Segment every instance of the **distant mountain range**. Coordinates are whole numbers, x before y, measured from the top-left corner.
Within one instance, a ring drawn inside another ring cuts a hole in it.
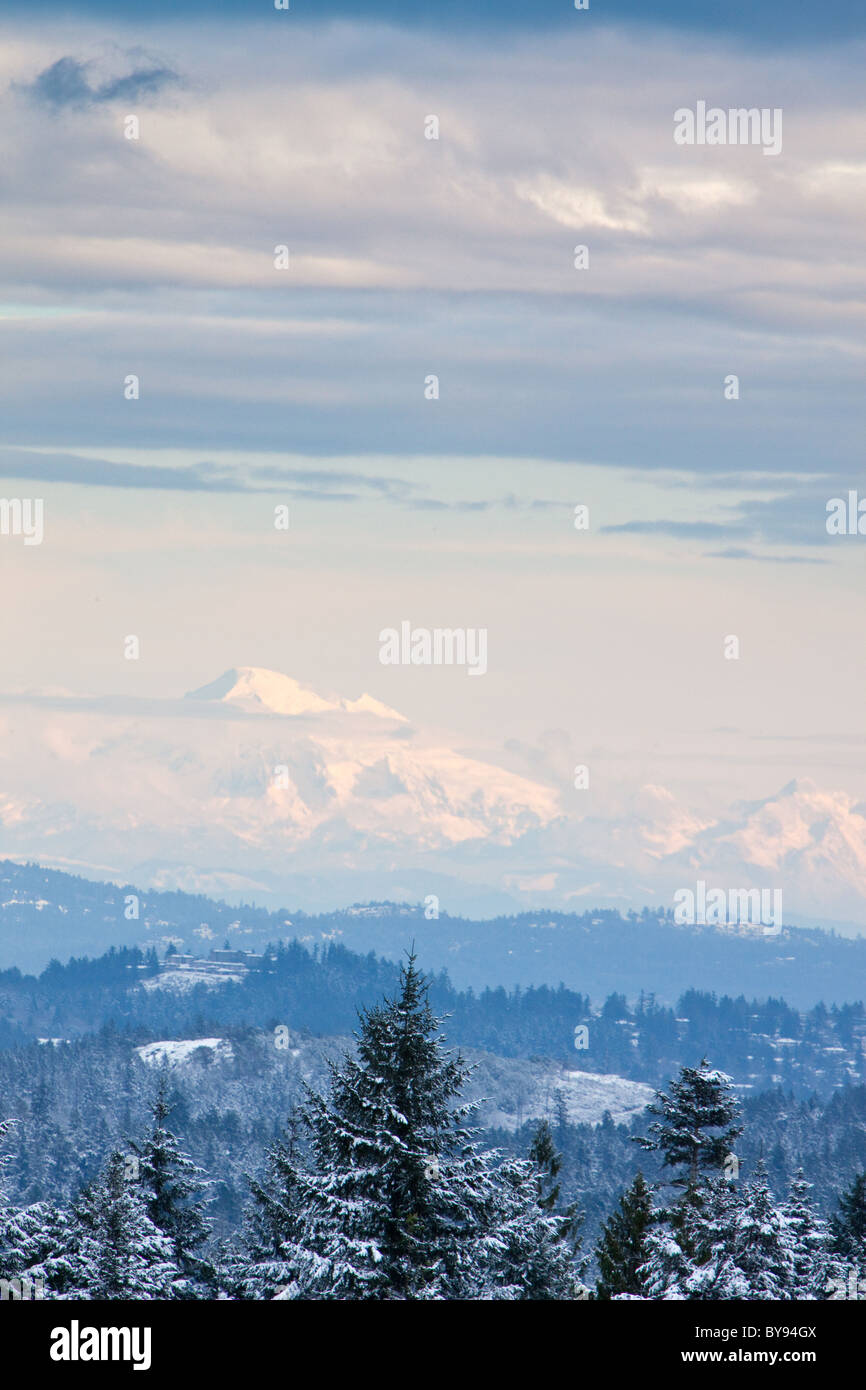
[[[479,916],[528,908],[570,909],[591,903],[623,908],[672,905],[674,893],[702,878],[710,887],[782,889],[786,919],[866,924],[866,807],[845,794],[798,779],[761,802],[742,803],[709,817],[684,806],[663,786],[636,787],[627,809],[614,815],[590,811],[573,788],[571,767],[524,775],[508,767],[502,749],[462,751],[456,739],[415,729],[403,715],[367,693],[353,699],[321,694],[285,674],[240,666],[178,700],[84,698],[60,691],[0,698],[0,854],[99,877],[317,912],[362,899],[438,900],[442,910]]]
[[[154,948],[161,959],[170,943],[181,953],[205,958],[229,945],[228,959],[241,952],[260,952],[268,943],[296,940],[307,950],[339,945],[365,957],[370,951],[394,963],[414,944],[426,972],[446,971],[458,989],[563,984],[600,1002],[613,992],[634,1000],[644,991],[670,1006],[688,989],[752,998],[783,998],[797,1008],[856,1001],[866,995],[866,941],[812,928],[783,928],[776,937],[741,929],[677,925],[646,910],[627,918],[614,911],[514,913],[482,921],[444,913],[436,920],[427,917],[422,903],[366,903],[319,915],[227,904],[198,895],[93,881],[35,865],[0,861],[0,972],[15,967],[30,974],[40,971],[53,959],[101,955],[112,947]],[[167,972],[162,983],[221,989],[246,975],[243,965],[230,965],[208,974],[209,968]],[[3,981],[0,977],[0,1026],[3,1018]]]

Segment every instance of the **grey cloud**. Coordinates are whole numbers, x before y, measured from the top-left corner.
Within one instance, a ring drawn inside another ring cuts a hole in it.
[[[125,74],[95,85],[90,82],[89,75],[93,65],[67,55],[40,72],[29,86],[22,88],[37,100],[55,107],[82,108],[122,99],[129,101],[156,95],[166,86],[180,83],[179,75],[166,66],[146,66],[138,67]]]
[[[685,539],[708,539],[744,533],[746,528],[735,522],[729,524],[710,522],[682,522],[670,520],[644,520],[604,526],[601,531],[611,533],[656,534]]]
[[[606,531],[650,535],[657,534],[682,539],[703,539],[744,538],[763,543],[814,547],[827,545],[831,539],[826,530],[827,502],[833,496],[845,497],[857,481],[850,479],[839,480],[838,476],[818,483],[812,478],[785,480],[785,491],[774,498],[740,498],[730,522],[651,520],[637,520],[601,528]],[[743,559],[765,559],[774,563],[808,563],[805,558],[794,556],[760,556],[746,549],[733,546],[710,554],[712,558]],[[717,475],[715,481],[718,486],[722,476],[726,487],[744,488],[744,480],[738,475]],[[765,477],[763,487],[769,486]]]
[[[296,494],[320,500],[355,500],[364,492],[384,493],[398,500],[404,485],[400,481],[347,473],[331,474],[325,471],[319,474],[306,470],[271,467],[252,470],[249,476],[235,469],[206,460],[176,468],[111,461],[62,453],[40,453],[21,450],[0,450],[0,474],[29,480],[90,486],[219,493],[264,493],[287,488]],[[355,488],[354,492],[338,491],[348,482]]]
[[[426,498],[413,498],[407,503],[412,509],[426,511],[473,512],[487,511],[497,504],[495,501],[489,500],[446,502],[440,499]]]
[[[760,555],[745,548],[731,547],[724,550],[715,552],[708,552],[705,558],[714,558],[757,561],[762,563],[781,564],[827,564],[824,558],[811,557]]]
[[[363,486],[364,490],[378,493],[392,500],[401,500],[408,497],[413,490],[411,484],[402,479],[388,476],[373,476],[342,472],[329,472],[325,475],[312,470],[288,469],[270,465],[257,465],[251,471],[251,477],[262,482],[271,482],[283,485],[288,479],[298,486],[309,486],[312,490],[311,495],[320,490],[324,476],[330,486],[347,485],[353,487]],[[345,499],[351,494],[344,494]]]
[[[175,468],[116,462],[62,453],[39,453],[20,450],[0,450],[0,473],[12,477],[36,481],[110,487],[215,492],[246,492],[254,490],[240,478],[213,464],[201,463]]]
[[[288,466],[254,466],[246,470],[206,460],[176,467],[111,461],[59,452],[44,452],[0,448],[0,476],[36,481],[97,487],[215,493],[270,494],[280,491],[297,498],[327,502],[352,502],[375,496],[392,503],[420,509],[451,511],[476,511],[490,508],[495,502],[446,502],[439,499],[414,497],[415,486],[403,479],[362,473],[318,471]]]
[[[743,500],[739,509],[745,523],[752,533],[766,540],[814,546],[827,544],[830,540],[826,528],[826,501],[840,491],[829,480],[818,487],[812,481],[807,490],[788,492],[776,498]]]
[[[816,476],[806,474],[781,476],[779,472],[774,473],[764,472],[759,469],[744,471],[719,471],[711,468],[701,473],[694,472],[685,477],[670,479],[668,485],[673,489],[693,491],[697,488],[708,490],[726,490],[738,493],[759,493],[782,487],[789,493],[813,491],[816,485]]]

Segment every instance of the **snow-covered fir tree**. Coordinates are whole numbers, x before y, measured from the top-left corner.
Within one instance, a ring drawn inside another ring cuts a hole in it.
[[[282,1243],[281,1254],[294,1275],[282,1297],[349,1299],[512,1299],[568,1295],[572,1261],[563,1234],[568,1219],[543,1211],[538,1204],[539,1167],[528,1160],[498,1165],[497,1155],[482,1150],[466,1122],[475,1107],[459,1100],[470,1071],[461,1058],[446,1050],[427,996],[427,984],[411,956],[401,972],[399,997],[361,1012],[356,1056],[347,1054],[340,1064],[332,1064],[329,1096],[310,1093],[301,1113],[309,1136],[310,1165],[291,1169],[291,1207],[301,1213],[300,1231]]]
[[[22,1208],[0,1203],[0,1279],[15,1281],[17,1293],[26,1298],[43,1297],[39,1285],[41,1264],[57,1251],[63,1250],[68,1237],[68,1219],[65,1212],[48,1202],[41,1202]]]
[[[203,1173],[182,1150],[178,1138],[165,1126],[172,1109],[167,1078],[162,1075],[151,1108],[153,1122],[150,1136],[142,1143],[130,1141],[146,1212],[153,1224],[171,1243],[174,1259],[184,1277],[175,1283],[174,1292],[177,1297],[194,1297],[202,1295],[213,1284],[215,1272],[210,1262],[203,1260],[197,1253],[209,1238],[211,1225],[204,1211],[209,1184]]]
[[[582,1219],[574,1203],[565,1209],[559,1209],[560,1185],[557,1180],[563,1160],[555,1147],[549,1123],[544,1119],[537,1126],[530,1149],[529,1161],[507,1161],[496,1170],[500,1188],[500,1210],[497,1221],[502,1249],[501,1257],[493,1262],[495,1297],[536,1300],[561,1300],[575,1298],[582,1287],[577,1280],[586,1262],[579,1257],[579,1227]],[[535,1210],[527,1201],[528,1191],[535,1189]]]
[[[558,1214],[540,1209],[532,1194],[538,1191],[539,1173],[534,1161],[508,1160],[496,1170],[496,1199],[485,1247],[486,1268],[485,1287],[475,1296],[498,1300],[567,1300],[579,1296],[578,1276],[583,1263],[576,1258],[574,1229],[575,1219],[572,1214]]]
[[[795,1296],[802,1299],[822,1299],[826,1297],[828,1282],[837,1272],[838,1267],[830,1250],[830,1235],[828,1225],[815,1211],[811,1199],[812,1186],[800,1168],[790,1182],[788,1200],[784,1208],[791,1239],[798,1292]]]
[[[653,1207],[651,1190],[640,1171],[633,1182],[623,1194],[617,1208],[603,1225],[596,1251],[600,1274],[595,1296],[600,1300],[609,1300],[619,1295],[643,1296],[644,1284],[638,1272],[649,1256],[647,1242],[650,1230],[656,1217]]]
[[[709,1181],[711,1197],[697,1214],[698,1230],[694,1243],[698,1248],[700,1263],[687,1284],[687,1297],[746,1301],[796,1299],[801,1295],[795,1260],[795,1244],[785,1211],[775,1203],[763,1167],[760,1163],[755,1178],[742,1189],[718,1179]]]
[[[753,1181],[742,1189],[719,1174],[733,1158],[732,1147],[742,1130],[731,1078],[703,1061],[698,1068],[685,1067],[666,1093],[660,1092],[650,1111],[658,1117],[641,1146],[661,1153],[665,1167],[673,1170],[672,1184],[684,1189],[678,1202],[659,1213],[659,1223],[646,1237],[647,1258],[638,1273],[646,1297],[664,1299],[792,1299],[812,1295],[800,1292],[813,1273],[805,1252],[811,1239],[801,1188],[796,1213],[775,1203],[761,1164]]]
[[[31,1272],[46,1282],[46,1297],[73,1299],[162,1299],[172,1297],[176,1283],[181,1277],[170,1241],[150,1220],[136,1182],[129,1182],[127,1160],[120,1150],[113,1151],[99,1180],[83,1192],[66,1217],[58,1247]]]
[[[238,1298],[272,1299],[296,1281],[298,1270],[297,1250],[303,1234],[303,1216],[299,1178],[301,1121],[294,1112],[287,1122],[285,1138],[278,1139],[268,1150],[264,1177],[248,1179],[252,1200],[246,1209],[238,1249],[230,1248],[223,1259],[223,1279]]]
[[[830,1227],[833,1252],[861,1266],[866,1265],[866,1172],[857,1175],[849,1188],[840,1195],[837,1213],[831,1218]]]
[[[808,1291],[803,1271],[802,1248],[788,1206],[779,1206],[774,1199],[761,1164],[753,1181],[741,1188],[719,1177],[706,1177],[689,1190],[692,1200],[683,1200],[676,1214],[678,1219],[651,1233],[647,1241],[649,1256],[640,1273],[647,1298],[699,1300],[795,1300],[818,1296]]]
[[[743,1127],[739,1122],[739,1108],[733,1090],[731,1077],[710,1065],[704,1057],[698,1067],[682,1067],[679,1078],[671,1082],[668,1092],[659,1091],[647,1111],[657,1117],[647,1136],[638,1140],[644,1149],[661,1153],[665,1166],[674,1170],[672,1185],[694,1188],[702,1174],[718,1172],[725,1164]]]
[[[4,1287],[7,1295],[15,1299],[30,1299],[43,1297],[38,1274],[34,1272],[43,1260],[62,1245],[65,1220],[63,1212],[50,1203],[42,1202],[19,1208],[9,1203],[0,1185],[0,1280],[6,1281]],[[0,1145],[7,1143],[15,1134],[15,1120],[0,1121]],[[0,1153],[0,1174],[10,1160],[10,1155]]]
[[[683,1190],[677,1203],[659,1209],[656,1223],[646,1238],[647,1261],[638,1274],[648,1298],[689,1298],[685,1289],[708,1248],[703,1236],[703,1220],[718,1216],[732,1198],[726,1184],[716,1181],[723,1166],[729,1161],[733,1144],[742,1132],[732,1080],[727,1074],[711,1067],[705,1057],[697,1067],[682,1066],[679,1077],[670,1083],[667,1092],[659,1091],[647,1111],[657,1117],[646,1136],[635,1140],[646,1150],[661,1154],[664,1168],[671,1170],[670,1184]]]
[[[866,1300],[866,1173],[860,1173],[854,1179],[849,1188],[840,1195],[837,1210],[829,1222],[829,1237],[830,1255],[824,1289],[824,1298]]]

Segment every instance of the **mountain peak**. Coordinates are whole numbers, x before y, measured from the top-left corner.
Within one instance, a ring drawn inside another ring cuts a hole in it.
[[[353,701],[337,697],[329,699],[320,695],[310,687],[285,674],[265,668],[245,666],[229,669],[214,681],[186,694],[185,698],[216,702],[253,713],[266,713],[293,716],[331,712],[360,713],[406,722],[405,717],[366,693]]]
[[[771,800],[779,800],[783,798],[797,795],[810,797],[821,794],[821,790],[811,778],[801,776],[790,780]]]

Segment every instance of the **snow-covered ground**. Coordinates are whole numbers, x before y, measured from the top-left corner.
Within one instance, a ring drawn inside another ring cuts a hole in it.
[[[200,1038],[202,1039],[157,1041],[134,1049],[142,1061],[149,1065],[158,1066],[166,1064],[172,1067],[179,1066],[189,1062],[198,1050],[203,1049],[209,1051],[213,1060],[229,1060],[234,1055],[231,1043],[219,1038]]]
[[[192,968],[185,968],[171,971],[165,970],[141,982],[144,990],[166,990],[178,993],[182,993],[192,989],[195,985],[203,984],[210,988],[216,988],[229,982],[242,983],[248,973],[242,968],[236,972],[224,971],[218,973]]]
[[[652,1087],[617,1075],[571,1070],[548,1061],[530,1061],[494,1057],[490,1054],[472,1053],[471,1058],[479,1064],[471,1086],[474,1097],[484,1100],[478,1114],[480,1122],[487,1127],[515,1130],[529,1120],[554,1117],[557,1093],[562,1095],[570,1122],[577,1124],[599,1124],[608,1110],[615,1123],[626,1122],[642,1111],[655,1095]]]

